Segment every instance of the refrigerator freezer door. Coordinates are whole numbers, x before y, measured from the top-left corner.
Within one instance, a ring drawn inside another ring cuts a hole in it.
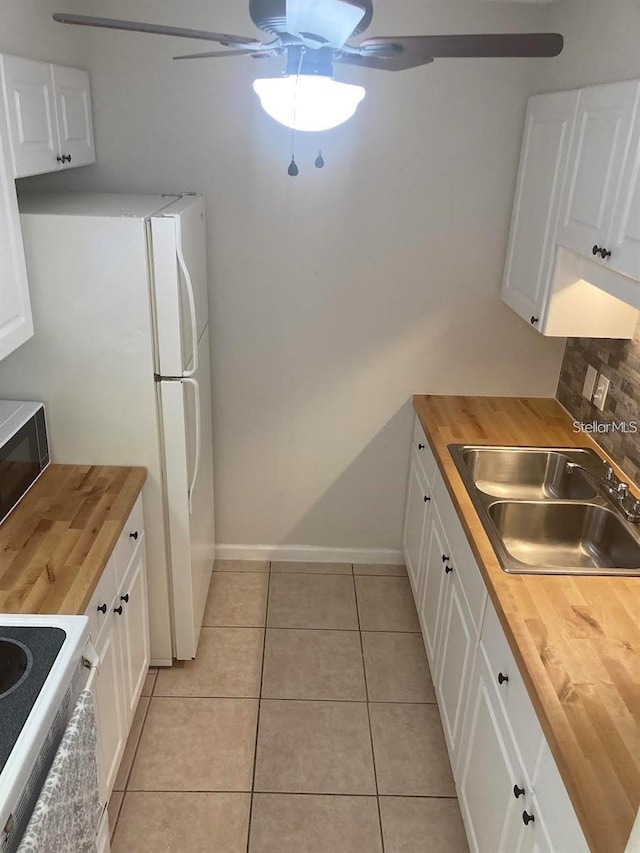
[[[202,196],[184,196],[172,203],[150,219],[151,253],[153,265],[153,299],[155,308],[156,372],[163,376],[174,377],[188,375],[197,368],[197,344],[208,321],[208,303],[206,257],[206,226],[204,200]]]
[[[199,389],[198,395],[192,381],[162,381],[158,383],[163,432],[164,469],[167,496],[175,650],[175,657],[181,661],[195,657],[215,556],[214,531],[212,427],[208,327],[206,327],[198,345],[198,370],[194,378]]]

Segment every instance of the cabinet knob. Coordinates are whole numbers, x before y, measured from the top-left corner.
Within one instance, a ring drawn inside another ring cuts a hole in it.
[[[107,605],[105,602],[104,604],[97,606],[97,611],[102,613],[105,614],[106,614],[107,609]]]
[[[508,683],[509,679],[509,677],[501,672],[499,672],[497,679],[499,684],[501,685],[505,683]]]
[[[537,324],[539,322],[539,318],[533,315],[532,315],[530,319],[530,323],[533,325]]]
[[[71,162],[72,158],[71,155],[63,155],[62,160],[64,162],[72,163]]]
[[[120,596],[120,600],[124,602],[124,603],[128,603],[130,598],[128,592],[127,594]]]
[[[594,245],[592,249],[592,253],[594,257],[595,256],[599,254],[602,248],[597,245]]]
[[[528,813],[526,812],[528,811],[523,811],[522,816],[523,821],[525,825],[526,826],[527,826],[535,821],[535,816]]]
[[[446,565],[445,568],[445,573],[448,574],[454,571],[453,567],[449,565]]]
[[[424,498],[424,502],[426,503],[431,501],[431,500],[430,496],[426,496],[425,494]]]
[[[58,162],[62,164],[62,163],[66,162],[65,160],[65,156],[63,155],[57,155],[56,159],[57,161]]]
[[[123,609],[122,605],[119,606],[114,608],[114,613],[119,614],[117,615],[122,615],[123,611]]]
[[[418,443],[418,450],[423,450],[425,447],[426,446],[422,443]]]
[[[515,798],[517,799],[525,794],[525,790],[524,788],[520,788],[516,783],[513,788],[513,793]]]
[[[604,248],[602,248],[600,252],[600,255],[603,260],[606,260],[611,257],[611,251]]]
[[[447,563],[450,559],[451,558],[447,555],[443,554],[442,557],[442,561],[443,563]]]
[[[139,536],[139,532],[137,530],[132,532],[129,535],[131,539],[136,540],[137,540]]]

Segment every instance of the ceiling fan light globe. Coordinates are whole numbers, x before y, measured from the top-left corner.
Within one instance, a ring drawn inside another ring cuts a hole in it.
[[[353,117],[359,104],[366,95],[363,87],[339,82],[329,77],[306,75],[298,76],[293,75],[282,77],[258,79],[254,81],[253,87],[260,100],[262,107],[267,114],[282,125],[299,131],[312,132],[324,131],[337,127]]]

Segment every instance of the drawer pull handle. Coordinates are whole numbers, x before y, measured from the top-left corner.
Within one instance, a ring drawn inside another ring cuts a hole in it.
[[[128,603],[129,601],[129,595],[127,592],[127,594],[120,596],[120,600],[124,602],[124,603]]]
[[[448,574],[453,572],[454,570],[452,566],[446,565],[445,568],[445,573]]]
[[[516,783],[513,788],[513,793],[515,798],[517,799],[525,794],[525,790],[524,788],[520,788]]]
[[[527,813],[526,811],[523,811],[522,818],[525,825],[526,826],[528,826],[530,822],[531,823],[535,822],[535,816]]]
[[[499,684],[501,685],[505,683],[508,683],[509,679],[509,677],[501,672],[498,675],[497,679]]]
[[[97,606],[97,611],[106,614],[107,610],[107,605],[105,602],[104,604]]]
[[[425,449],[425,445],[421,443],[419,443],[418,446],[418,450],[421,450]]]
[[[425,495],[424,498],[424,502],[426,503],[431,501],[431,499],[430,497]]]
[[[445,563],[449,561],[450,559],[451,558],[447,555],[443,554],[442,557],[442,562]]]
[[[130,538],[134,540],[137,540],[139,536],[139,532],[137,530],[132,532],[129,535]]]
[[[119,606],[114,608],[114,613],[119,614],[117,615],[122,615],[123,611],[123,609],[122,605]]]

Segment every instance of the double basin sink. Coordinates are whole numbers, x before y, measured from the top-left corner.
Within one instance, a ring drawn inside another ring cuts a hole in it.
[[[640,524],[628,521],[612,504],[599,486],[602,477],[603,462],[591,449],[499,447],[461,445],[449,445],[451,454],[503,569],[510,573],[608,575],[640,575]]]

